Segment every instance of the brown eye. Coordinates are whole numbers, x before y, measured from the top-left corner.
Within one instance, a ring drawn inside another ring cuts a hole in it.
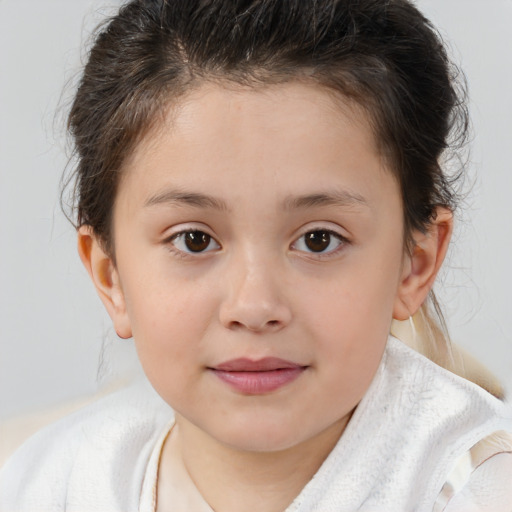
[[[325,229],[317,229],[305,233],[294,242],[291,247],[295,250],[306,253],[327,256],[336,253],[339,248],[343,248],[348,242],[343,236],[333,231]]]
[[[172,237],[171,242],[179,251],[187,253],[196,253],[207,252],[220,248],[219,244],[208,234],[199,230],[191,230],[178,233]]]
[[[331,233],[327,231],[314,231],[312,232],[306,233],[304,241],[307,248],[313,252],[322,252],[326,250],[329,246],[331,242]]]
[[[207,234],[203,232],[199,231],[193,231],[185,233],[184,237],[184,242],[186,246],[190,251],[195,252],[201,252],[207,249],[211,241],[211,237]]]

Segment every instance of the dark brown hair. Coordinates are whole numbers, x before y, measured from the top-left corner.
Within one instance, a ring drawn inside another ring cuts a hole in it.
[[[228,80],[248,85],[280,82],[295,79],[306,79],[328,87],[356,101],[369,113],[379,145],[401,185],[406,230],[425,229],[439,204],[454,209],[454,193],[440,165],[440,158],[455,133],[459,141],[466,131],[466,112],[454,85],[452,69],[441,40],[427,19],[408,0],[132,0],[103,26],[93,46],[69,115],[69,125],[78,159],[76,174],[76,222],[91,226],[107,247],[111,247],[111,212],[123,163],[165,106],[205,80]]]
[[[455,79],[457,72],[448,59],[442,40],[429,22],[409,0],[131,0],[102,26],[91,49],[69,116],[69,129],[74,141],[78,164],[75,173],[75,203],[77,225],[89,224],[114,258],[111,224],[112,211],[123,163],[162,113],[188,91],[206,81],[228,81],[249,86],[257,86],[299,79],[318,84],[354,101],[367,112],[382,154],[401,186],[406,236],[416,229],[424,232],[439,206],[455,209],[454,180],[443,171],[440,163],[445,151],[464,141],[467,130],[467,118],[462,89]]]

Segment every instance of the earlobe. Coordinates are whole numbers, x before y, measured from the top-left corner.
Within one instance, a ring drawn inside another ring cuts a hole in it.
[[[116,332],[120,338],[126,339],[132,337],[131,326],[127,312],[125,299],[119,278],[118,272],[111,258],[107,255],[97,237],[90,226],[81,226],[78,230],[78,251],[81,259],[95,287],[97,292],[113,322]]]
[[[453,214],[449,209],[438,206],[435,217],[427,228],[427,233],[417,232],[413,233],[414,245],[410,254],[405,255],[403,269],[394,307],[393,318],[397,320],[405,320],[416,313],[427,297],[433,285],[437,275],[446,255],[453,228]]]

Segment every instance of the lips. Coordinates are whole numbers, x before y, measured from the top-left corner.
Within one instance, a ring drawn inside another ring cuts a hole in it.
[[[296,379],[305,371],[307,367],[283,359],[270,357],[257,360],[253,360],[245,358],[236,359],[224,362],[210,369],[220,380],[227,384],[233,389],[243,394],[248,394],[253,395],[270,393],[290,383]]]
[[[236,359],[219,364],[214,369],[221,371],[236,372],[259,372],[272,371],[282,369],[298,368],[302,366],[295,363],[278,358],[269,357],[258,360],[253,360],[245,358]]]

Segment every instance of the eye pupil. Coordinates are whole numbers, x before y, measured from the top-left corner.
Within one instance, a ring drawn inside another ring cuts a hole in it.
[[[185,234],[184,242],[188,249],[193,252],[199,252],[203,251],[207,249],[210,243],[211,239],[210,235],[201,231],[190,231]]]
[[[308,248],[309,249],[314,252],[321,252],[328,248],[331,240],[331,236],[329,232],[325,231],[315,231],[305,234],[305,243]]]

